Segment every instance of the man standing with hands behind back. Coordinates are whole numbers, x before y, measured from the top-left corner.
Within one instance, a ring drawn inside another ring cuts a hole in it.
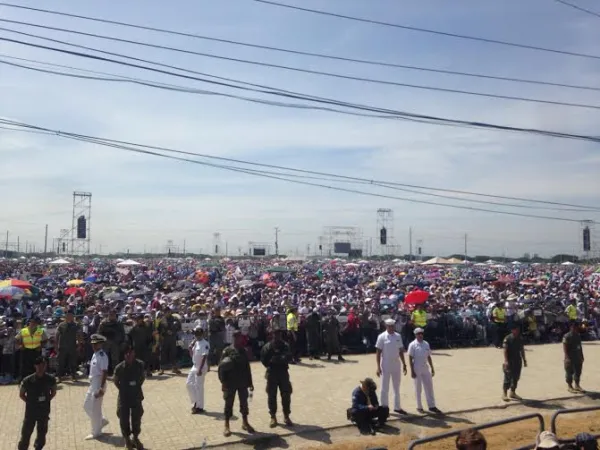
[[[423,413],[422,401],[421,397],[422,389],[424,389],[427,403],[430,412],[437,414],[443,414],[436,406],[435,402],[432,379],[435,373],[431,356],[431,350],[428,342],[424,340],[424,330],[421,328],[414,329],[415,339],[409,344],[408,351],[411,369],[411,376],[414,380],[417,405],[417,411]],[[429,372],[428,363],[431,370]]]
[[[107,354],[103,350],[103,346],[106,341],[105,337],[98,334],[93,334],[90,340],[94,351],[89,368],[89,373],[90,385],[85,398],[84,405],[84,409],[91,422],[91,434],[86,437],[86,440],[97,439],[101,434],[103,426],[108,425],[108,421],[103,417],[102,410],[103,397],[106,389],[106,382],[108,374],[109,363]]]
[[[381,385],[381,406],[388,407],[389,391],[389,384],[391,379],[394,396],[394,411],[399,414],[404,415],[408,414],[401,408],[400,401],[400,391],[401,369],[406,376],[407,371],[404,353],[404,348],[401,335],[395,331],[395,320],[390,318],[385,321],[386,330],[377,337],[376,348],[377,376],[382,378]]]

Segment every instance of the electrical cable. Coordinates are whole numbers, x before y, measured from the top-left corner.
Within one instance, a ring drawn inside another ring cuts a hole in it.
[[[100,39],[182,53],[228,61],[296,72],[347,80],[364,82],[374,84],[415,89],[491,98],[497,99],[535,103],[600,110],[600,105],[593,105],[533,98],[472,91],[460,89],[453,89],[436,86],[404,83],[388,80],[369,78],[324,71],[307,69],[296,67],[224,56],[161,45],[110,36],[84,32],[74,30],[0,18],[0,22],[5,22],[84,36]],[[0,28],[0,30],[10,31],[12,30]]]
[[[301,184],[363,195],[369,195],[382,198],[387,198],[411,202],[439,206],[449,207],[474,211],[479,211],[542,219],[567,221],[574,222],[581,222],[581,220],[564,218],[552,216],[542,216],[496,210],[460,205],[454,205],[415,199],[401,197],[397,197],[345,188],[340,187],[283,178],[264,171],[255,170],[209,163],[192,159],[168,155],[147,149],[159,150],[162,148],[153,146],[108,139],[50,129],[34,125],[4,119],[0,119],[0,122],[8,125],[52,133],[57,136],[119,149],[140,153],[168,158],[238,172]],[[178,150],[168,149],[172,152],[184,154],[190,153]],[[192,155],[199,156],[205,156],[198,154],[192,153]],[[289,174],[280,174],[286,176]]]
[[[445,118],[421,114],[398,111],[358,104],[298,93],[291,91],[265,86],[266,89],[254,89],[176,73],[154,68],[98,56],[36,44],[4,37],[0,37],[0,41],[5,41],[80,57],[123,65],[150,71],[237,89],[247,90],[272,95],[281,96],[313,102],[331,104],[344,107],[388,114],[397,118],[405,120],[422,121],[430,124],[481,128],[505,131],[537,134],[546,136],[588,141],[598,143],[600,138],[596,137],[544,130],[524,128],[480,122]],[[143,61],[156,65],[170,67],[178,70],[196,73],[190,70],[120,54],[105,51],[44,37],[16,31],[19,34],[23,34],[76,47],[83,48],[98,52],[116,55],[120,57]],[[233,81],[238,83],[255,86],[261,85],[235,80]],[[215,78],[224,78],[211,75],[206,75]]]
[[[441,31],[393,23],[370,19],[363,18],[325,11],[296,6],[268,0],[250,0],[252,1],[268,5],[280,7],[315,14],[322,15],[365,23],[425,33],[454,38],[481,42],[545,52],[594,59],[600,59],[600,55],[593,55],[567,51],[506,41]]]
[[[591,10],[587,9],[571,3],[564,0],[554,0],[557,1],[557,2],[570,7],[586,13],[600,18],[600,13],[595,12]]]
[[[147,26],[125,22],[80,15],[57,11],[10,4],[0,2],[0,6],[17,8],[49,14],[114,25],[166,34],[239,46],[277,52],[348,62],[385,67],[428,72],[459,76],[472,77],[510,82],[543,85],[585,90],[600,91],[598,87],[587,86],[512,77],[507,77],[485,74],[432,68],[419,66],[399,64],[382,61],[346,57],[329,54],[303,51],[286,48],[263,45],[190,33],[167,29]],[[4,20],[3,21],[26,24],[25,22]]]

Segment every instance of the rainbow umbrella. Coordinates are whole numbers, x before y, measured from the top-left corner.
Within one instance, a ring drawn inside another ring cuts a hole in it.
[[[25,290],[14,286],[4,286],[0,287],[0,298],[18,299],[22,298],[25,294]]]
[[[11,287],[9,286],[16,287],[22,289],[28,289],[32,287],[32,284],[26,281],[14,279],[10,279],[6,280],[0,281],[0,288],[3,287]]]

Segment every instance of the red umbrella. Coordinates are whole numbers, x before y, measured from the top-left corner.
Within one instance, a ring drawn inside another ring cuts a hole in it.
[[[84,297],[86,293],[84,289],[75,287],[72,287],[67,289],[63,292],[67,295],[73,295],[80,294],[81,297]]]
[[[406,304],[422,304],[426,302],[429,297],[429,292],[421,290],[415,290],[407,294],[404,300],[405,305]]]

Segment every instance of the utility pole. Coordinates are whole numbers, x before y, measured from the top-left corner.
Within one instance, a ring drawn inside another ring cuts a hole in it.
[[[186,252],[186,241],[184,238],[183,245],[183,256],[185,256]]]
[[[45,231],[44,248],[44,257],[46,257],[47,250],[48,236],[48,224],[46,224],[45,227]]]
[[[468,236],[465,232],[464,239],[464,258],[465,262],[467,260],[468,250]]]
[[[17,236],[17,253],[20,253],[20,236]]]
[[[280,231],[278,227],[275,227],[275,255],[277,258],[278,254],[278,237],[279,231]]]
[[[228,243],[226,240],[225,247],[225,256],[228,257]]]
[[[413,258],[412,238],[412,227],[409,227],[409,261],[412,262]]]

